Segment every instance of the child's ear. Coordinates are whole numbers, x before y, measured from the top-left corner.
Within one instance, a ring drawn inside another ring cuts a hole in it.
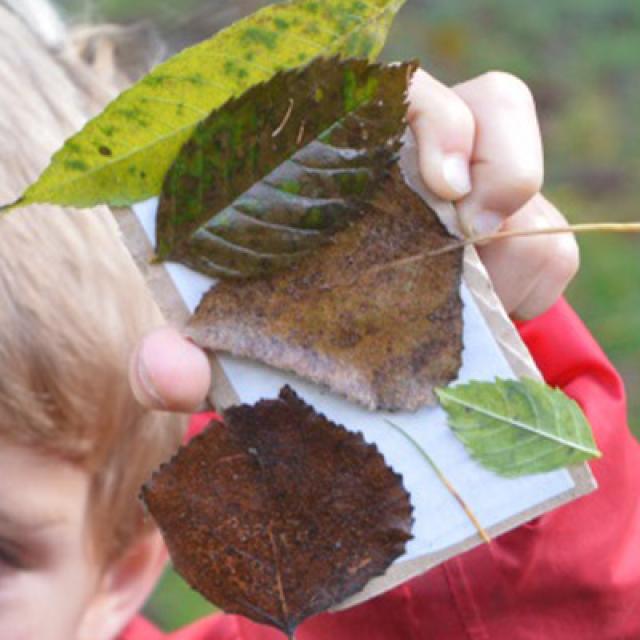
[[[128,552],[105,571],[94,596],[91,600],[83,618],[78,635],[78,640],[115,640],[126,626],[137,614],[153,590],[168,560],[168,554],[160,533],[154,530],[132,545]]]

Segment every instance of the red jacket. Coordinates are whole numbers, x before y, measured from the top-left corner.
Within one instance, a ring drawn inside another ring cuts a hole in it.
[[[384,595],[345,612],[321,615],[301,625],[296,635],[298,640],[640,640],[640,501],[636,498],[640,487],[640,448],[626,427],[626,406],[622,381],[579,319],[563,300],[543,316],[520,326],[521,333],[548,383],[562,388],[582,405],[595,431],[597,442],[604,456],[591,464],[600,489],[498,538],[490,545],[484,545],[451,560]],[[167,637],[140,619],[134,621],[121,640],[282,640],[284,635],[235,616],[217,615]]]

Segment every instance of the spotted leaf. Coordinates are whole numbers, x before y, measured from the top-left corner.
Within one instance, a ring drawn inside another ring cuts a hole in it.
[[[127,205],[158,195],[166,172],[197,124],[213,110],[257,83],[265,82],[282,70],[298,67],[319,56],[367,57],[373,60],[382,47],[393,18],[406,0],[288,0],[265,8],[225,29],[209,40],[187,49],[163,63],[130,89],[123,93],[58,151],[42,175],[12,207],[40,201],[83,208],[98,204]]]

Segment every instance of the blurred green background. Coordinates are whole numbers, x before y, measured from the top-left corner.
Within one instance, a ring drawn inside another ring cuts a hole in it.
[[[572,222],[640,220],[640,3],[636,0],[539,0],[527,3],[501,0],[409,0],[397,20],[383,57],[388,60],[419,58],[426,69],[447,83],[455,83],[492,69],[510,71],[528,82],[536,98],[546,146],[546,194]],[[630,398],[630,424],[640,434],[640,236],[581,236],[583,269],[567,293],[570,300],[624,376]],[[169,53],[211,35],[214,31],[268,3],[260,0],[184,0],[180,3],[169,0],[59,0],[70,20],[130,22],[143,19],[154,24]],[[173,629],[212,609],[193,593],[170,571],[147,607],[147,613],[165,629]]]

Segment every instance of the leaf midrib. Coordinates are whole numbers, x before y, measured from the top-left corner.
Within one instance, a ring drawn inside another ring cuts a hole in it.
[[[539,430],[529,425],[514,418],[501,415],[483,407],[467,402],[449,394],[445,390],[440,389],[439,393],[446,399],[454,403],[472,410],[476,412],[499,421],[505,422],[514,426],[548,439],[552,440],[570,448],[578,450],[590,455],[601,456],[599,449],[589,448],[582,444],[570,441],[555,434]]]

